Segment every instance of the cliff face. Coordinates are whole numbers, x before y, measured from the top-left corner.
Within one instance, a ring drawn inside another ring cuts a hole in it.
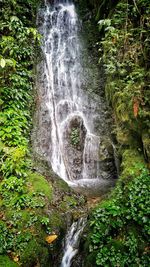
[[[86,23],[91,25],[94,17],[98,24],[94,26],[99,28],[99,43],[99,54],[100,62],[104,63],[106,78],[105,91],[107,100],[112,107],[116,126],[115,130],[119,147],[134,147],[140,149],[147,161],[149,161],[150,146],[149,145],[149,107],[148,103],[149,95],[149,75],[148,71],[149,67],[148,29],[149,21],[149,16],[148,11],[150,7],[148,1],[137,1],[137,4],[133,1],[112,1],[99,1],[77,1],[80,7],[80,11],[86,19],[87,15]],[[90,8],[90,12],[86,11],[86,15],[84,5]]]
[[[93,1],[93,5],[90,1],[86,1],[91,8],[91,12],[88,13],[89,18],[94,15],[99,26],[99,42],[100,61],[105,68],[105,93],[107,101],[111,105],[113,114],[117,144],[117,153],[121,163],[119,178],[115,189],[112,194],[108,199],[104,201],[92,212],[90,220],[90,233],[88,242],[90,254],[84,264],[89,267],[94,265],[103,266],[120,266],[136,264],[147,266],[149,261],[147,244],[148,240],[148,216],[149,212],[147,206],[149,195],[148,191],[149,185],[149,153],[150,149],[149,142],[149,107],[148,103],[149,95],[149,74],[148,70],[149,66],[148,27],[150,19],[148,12],[150,5],[148,1],[116,1],[112,9],[109,1]],[[82,1],[78,1],[80,5],[84,3]]]

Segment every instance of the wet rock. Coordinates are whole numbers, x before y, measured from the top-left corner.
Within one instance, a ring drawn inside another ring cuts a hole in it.
[[[89,192],[92,185],[94,190],[100,194],[112,185],[115,174],[115,166],[113,156],[113,151],[110,139],[110,131],[111,117],[103,96],[104,90],[104,73],[102,69],[98,67],[96,57],[89,53],[87,44],[83,36],[77,35],[81,30],[77,15],[73,6],[62,8],[62,5],[57,4],[53,6],[44,7],[43,12],[40,12],[39,17],[42,23],[39,23],[39,30],[43,37],[43,42],[42,47],[43,58],[37,67],[37,101],[36,124],[34,138],[34,146],[37,153],[44,157],[49,164],[58,175],[68,182],[69,186],[76,187],[79,192],[85,191]]]
[[[84,125],[83,119],[78,116],[74,116],[68,123],[65,128],[64,131],[63,136],[64,140],[63,145],[63,149],[65,152],[65,163],[66,163],[69,176],[72,180],[81,178],[82,169],[83,165],[83,159],[84,145],[85,141],[86,129]],[[72,132],[75,128],[78,132],[78,136],[75,137],[78,138],[78,142],[72,143],[71,137]]]
[[[110,140],[106,138],[100,140],[99,151],[99,162],[101,173],[101,177],[104,179],[108,179],[115,178],[117,177],[117,173],[115,164],[114,149],[112,144]]]

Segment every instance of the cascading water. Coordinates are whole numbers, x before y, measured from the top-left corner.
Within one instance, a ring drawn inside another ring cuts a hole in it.
[[[86,192],[91,192],[91,190],[104,190],[115,182],[113,178],[115,173],[112,153],[110,153],[105,145],[105,140],[109,139],[108,134],[109,130],[105,124],[105,105],[103,100],[100,96],[89,93],[87,89],[91,78],[94,85],[94,79],[90,71],[90,60],[88,63],[88,56],[86,63],[83,59],[86,50],[83,46],[82,42],[79,37],[80,25],[78,17],[76,13],[74,4],[69,1],[55,1],[51,5],[49,1],[45,0],[45,4],[39,10],[37,23],[39,30],[43,37],[42,47],[43,59],[38,66],[37,84],[38,92],[38,128],[36,141],[37,151],[43,155],[51,165],[53,170],[71,186],[83,192],[84,188]]]
[[[81,236],[84,229],[86,223],[86,219],[84,218],[82,218],[78,220],[79,221],[73,223],[70,228],[66,236],[65,240],[64,255],[62,260],[61,265],[60,267],[69,267],[71,266],[71,262],[75,255],[77,254],[80,240],[80,236]]]

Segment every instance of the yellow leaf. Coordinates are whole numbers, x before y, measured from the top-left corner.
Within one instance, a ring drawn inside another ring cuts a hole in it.
[[[17,255],[13,257],[13,260],[16,262],[20,261],[19,260],[19,256]]]
[[[56,239],[57,239],[58,236],[56,235],[50,235],[45,238],[46,242],[50,244],[51,243]]]

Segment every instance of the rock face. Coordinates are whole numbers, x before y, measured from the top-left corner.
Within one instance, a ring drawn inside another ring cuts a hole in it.
[[[84,146],[86,133],[87,132],[83,121],[80,117],[76,116],[75,116],[69,121],[68,122],[68,126],[67,124],[63,134],[64,138],[63,147],[64,151],[66,151],[65,156],[65,164],[69,167],[67,168],[69,177],[71,177],[72,180],[78,179],[77,180],[81,178],[82,175],[83,161]]]
[[[108,139],[104,138],[106,139],[101,139],[99,147],[99,162],[100,166],[101,174],[102,175],[104,179],[108,179],[115,175],[116,169],[114,158],[114,149],[112,144],[109,139]]]
[[[110,130],[111,119],[103,97],[102,74],[92,59],[91,52],[87,48],[82,37],[80,23],[73,4],[56,2],[53,6],[47,0],[44,6],[39,10],[38,21],[39,30],[43,36],[42,52],[43,58],[37,67],[37,106],[36,119],[37,123],[34,137],[34,145],[36,152],[44,156],[56,174],[65,180],[71,186],[79,192],[96,194],[100,194],[105,191],[114,184],[116,174],[113,149],[110,136],[111,128]]]

